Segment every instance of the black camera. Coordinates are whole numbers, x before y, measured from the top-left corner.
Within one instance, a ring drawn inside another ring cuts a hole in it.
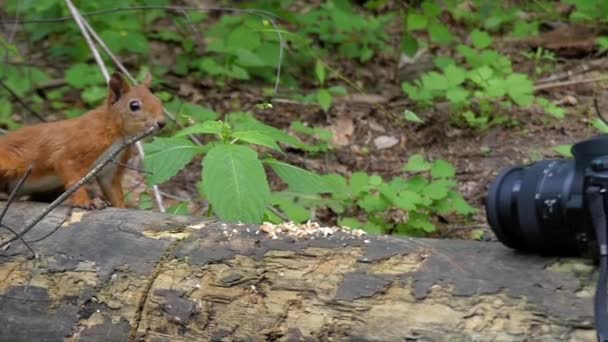
[[[522,251],[562,256],[575,255],[592,256],[600,265],[600,274],[595,301],[595,318],[599,341],[608,341],[607,257],[608,253],[607,241],[608,185],[608,135],[603,135],[574,144],[572,148],[573,159],[542,160],[526,166],[511,167],[503,171],[491,184],[485,203],[487,220],[498,239],[507,246]]]

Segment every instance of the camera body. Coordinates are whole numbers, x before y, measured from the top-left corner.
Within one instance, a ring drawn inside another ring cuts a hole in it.
[[[586,194],[589,188],[596,185],[608,187],[608,135],[602,135],[575,144],[572,148],[573,159],[564,159],[544,160],[525,166],[510,167],[502,172],[491,185],[485,202],[487,219],[492,229],[500,241],[507,246],[523,251],[554,255],[579,255],[597,257],[597,243]]]

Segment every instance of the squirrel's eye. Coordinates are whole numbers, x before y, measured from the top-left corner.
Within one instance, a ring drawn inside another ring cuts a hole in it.
[[[135,100],[129,102],[129,107],[131,111],[135,112],[140,110],[141,108],[141,103],[139,101]]]

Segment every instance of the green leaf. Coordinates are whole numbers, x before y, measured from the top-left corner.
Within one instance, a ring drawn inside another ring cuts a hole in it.
[[[430,25],[428,30],[432,41],[438,44],[443,45],[449,44],[453,39],[453,37],[449,30],[445,25],[439,23],[435,23]]]
[[[102,87],[94,86],[92,87],[86,88],[82,93],[81,95],[84,101],[92,105],[96,104],[102,101],[107,95],[107,89]]]
[[[407,163],[403,168],[404,171],[416,173],[421,172],[427,171],[431,169],[431,164],[427,162],[423,156],[419,154],[415,154],[410,157]]]
[[[68,69],[65,73],[65,79],[67,83],[71,86],[75,88],[82,88],[93,85],[105,85],[105,81],[102,74],[99,69],[99,68],[93,65],[83,64],[75,64]]]
[[[430,72],[423,75],[421,79],[423,86],[426,90],[433,91],[446,91],[448,88],[448,83],[447,78],[443,75],[436,72]]]
[[[409,121],[417,123],[424,123],[424,120],[420,119],[417,114],[409,110],[405,110],[404,112],[404,116],[407,121]]]
[[[427,185],[423,191],[424,195],[434,200],[438,200],[446,197],[449,191],[455,184],[453,181],[443,179],[439,179],[441,180],[434,181]]]
[[[411,57],[415,56],[419,48],[419,43],[417,39],[413,36],[408,34],[404,36],[401,42],[401,46],[402,52]]]
[[[371,234],[376,234],[380,235],[385,233],[384,228],[380,225],[372,222],[368,222],[364,224],[363,229],[366,233]]]
[[[230,144],[222,144],[214,147],[209,151],[203,160],[203,171],[202,190],[209,201],[213,210],[222,220],[233,221],[240,221],[246,223],[260,223],[270,199],[270,190],[262,164],[259,160],[255,151],[246,146]]]
[[[488,33],[476,29],[472,31],[470,35],[471,41],[475,48],[480,49],[480,50],[490,46],[492,43],[492,38]]]
[[[320,89],[317,93],[317,101],[323,110],[323,111],[327,112],[330,108],[332,103],[332,95],[325,89]]]
[[[341,227],[348,227],[354,229],[360,229],[362,225],[360,221],[356,218],[352,217],[343,217],[345,218],[340,218],[338,221],[338,225]]]
[[[393,199],[393,203],[398,207],[405,210],[415,210],[418,204],[422,203],[423,201],[422,197],[418,193],[411,191],[406,190],[399,192],[397,198]]]
[[[427,27],[428,19],[426,16],[420,14],[414,13],[409,13],[406,18],[406,27],[407,31],[412,31],[421,30]]]
[[[267,159],[263,162],[270,166],[273,170],[281,179],[287,183],[290,191],[305,194],[312,194],[329,193],[333,191],[326,181],[320,176],[311,172],[289,164],[283,163],[273,159]]]
[[[224,124],[220,121],[207,121],[202,123],[191,126],[181,130],[175,133],[174,137],[181,137],[193,134],[214,134],[221,135],[223,131]]]
[[[466,102],[469,98],[470,94],[470,92],[459,86],[454,88],[450,89],[446,92],[446,97],[451,103],[458,104]]]
[[[261,67],[266,65],[266,63],[261,57],[254,53],[248,50],[242,49],[237,49],[235,53],[237,57],[237,63],[242,66],[247,67]]]
[[[237,138],[246,142],[263,146],[270,148],[277,151],[281,152],[281,148],[277,144],[275,140],[270,136],[263,133],[259,131],[240,131],[232,133],[232,137]]]
[[[444,72],[445,76],[450,87],[458,86],[463,83],[466,79],[467,73],[465,69],[457,66],[453,64],[451,64],[445,67]]]
[[[145,153],[144,164],[145,170],[151,173],[147,175],[148,184],[154,185],[162,183],[174,176],[190,162],[194,156],[200,152],[201,148],[187,140],[182,138],[165,138],[155,137],[152,143],[143,144]]]
[[[430,218],[427,214],[418,213],[416,212],[411,212],[407,224],[413,227],[421,230],[427,233],[431,233],[435,231],[436,227],[431,223]]]
[[[437,179],[447,178],[451,178],[455,176],[455,170],[453,166],[448,162],[440,159],[433,162],[431,169],[431,174],[432,178]]]
[[[181,202],[169,208],[167,208],[166,212],[171,214],[178,215],[190,215],[190,213],[188,209],[188,202]]]
[[[492,77],[494,73],[492,69],[485,65],[470,71],[468,77],[474,82],[479,85],[483,87],[487,85],[488,82]]]
[[[357,203],[360,207],[364,209],[366,213],[381,212],[385,210],[389,207],[389,202],[378,194],[368,194],[361,199]]]
[[[369,177],[369,184],[376,187],[381,185],[383,182],[383,178],[378,175],[373,175]]]
[[[357,195],[362,192],[367,191],[369,182],[369,177],[367,173],[363,172],[356,172],[351,175],[350,182],[350,190],[352,194],[356,196]]]
[[[558,153],[567,158],[573,158],[572,152],[571,151],[572,145],[570,144],[563,144],[565,145],[560,145],[556,147],[553,148],[554,151]]]
[[[325,73],[325,68],[321,60],[317,59],[315,65],[315,72],[317,79],[317,80],[321,86],[323,86],[325,81],[326,74]]]

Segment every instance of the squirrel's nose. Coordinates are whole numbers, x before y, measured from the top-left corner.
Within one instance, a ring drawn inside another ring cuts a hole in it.
[[[159,129],[161,129],[166,125],[166,121],[162,120],[161,121],[157,121],[156,124],[157,125]]]

